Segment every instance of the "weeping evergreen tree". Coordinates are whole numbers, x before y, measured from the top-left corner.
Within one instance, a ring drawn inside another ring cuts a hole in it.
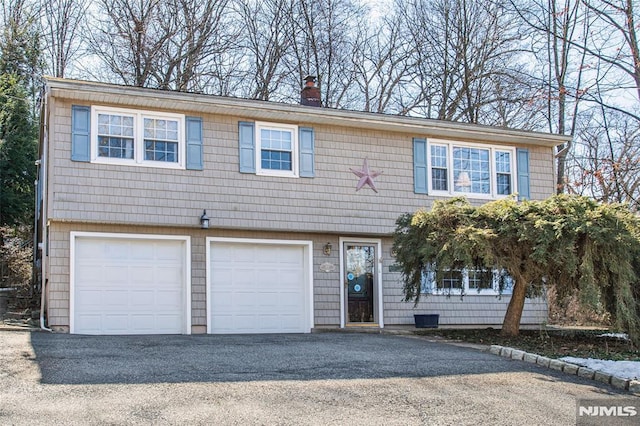
[[[493,269],[506,271],[514,280],[513,290],[502,327],[502,335],[517,336],[526,296],[540,295],[548,285],[553,285],[560,296],[577,292],[582,302],[599,310],[604,310],[610,314],[613,328],[628,332],[633,341],[640,344],[640,219],[631,213],[626,205],[614,204],[599,204],[589,198],[561,194],[542,201],[530,201],[518,202],[511,198],[491,202],[478,207],[471,206],[463,197],[435,202],[431,211],[423,210],[401,216],[397,221],[394,244],[397,262],[403,274],[405,300],[419,302],[423,269],[429,266],[435,268],[436,280],[440,280],[445,271],[464,268],[480,270]]]

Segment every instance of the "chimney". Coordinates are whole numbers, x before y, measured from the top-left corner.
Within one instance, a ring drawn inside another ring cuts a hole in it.
[[[301,99],[300,101],[301,105],[320,107],[321,105],[320,89],[315,86],[316,78],[317,77],[309,75],[310,76],[305,77],[305,84],[301,92]]]

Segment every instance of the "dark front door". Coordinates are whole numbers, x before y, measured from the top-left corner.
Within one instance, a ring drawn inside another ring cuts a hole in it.
[[[376,321],[374,313],[374,293],[376,278],[376,246],[372,244],[345,243],[344,251],[345,255],[345,268],[346,306],[346,317],[347,323],[372,323]]]

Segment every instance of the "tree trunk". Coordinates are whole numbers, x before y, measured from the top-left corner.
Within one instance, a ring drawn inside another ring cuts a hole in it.
[[[510,302],[507,309],[503,322],[501,334],[500,335],[510,337],[519,335],[519,329],[520,323],[525,301],[527,282],[522,276],[515,277],[515,282]]]

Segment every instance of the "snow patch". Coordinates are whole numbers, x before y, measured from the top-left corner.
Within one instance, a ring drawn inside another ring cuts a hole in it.
[[[606,333],[598,335],[598,337],[609,337],[616,338],[622,340],[629,340],[628,334],[624,333]]]
[[[595,371],[599,371],[603,373],[615,376],[620,378],[634,380],[640,380],[640,362],[636,361],[619,361],[603,360],[588,358],[564,357],[559,359],[572,364],[573,364],[589,368]]]

